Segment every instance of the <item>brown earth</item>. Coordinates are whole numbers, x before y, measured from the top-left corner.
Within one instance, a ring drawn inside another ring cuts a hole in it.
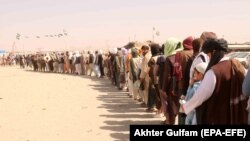
[[[109,80],[104,78],[99,79],[93,77],[62,74],[34,72],[29,70],[24,70],[17,67],[0,67],[0,141],[98,141],[129,140],[129,124],[159,124],[164,119],[152,118],[153,113],[146,113],[145,108],[141,108],[138,102],[135,101],[128,97],[128,93],[119,91],[112,85],[111,85]]]

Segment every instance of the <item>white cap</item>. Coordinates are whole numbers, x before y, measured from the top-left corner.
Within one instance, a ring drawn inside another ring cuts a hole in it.
[[[111,51],[113,54],[117,54],[118,50],[117,48],[113,48],[113,50]]]
[[[208,65],[207,63],[203,62],[198,64],[195,66],[195,67],[197,71],[203,74],[204,74]]]

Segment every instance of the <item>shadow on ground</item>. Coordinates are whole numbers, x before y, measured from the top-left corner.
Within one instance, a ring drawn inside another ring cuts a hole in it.
[[[161,119],[156,120],[152,120],[153,116],[153,113],[149,113],[145,112],[145,108],[141,107],[139,102],[136,101],[129,97],[128,92],[121,91],[117,89],[114,85],[111,84],[110,80],[109,80],[105,78],[101,79],[93,78],[88,78],[94,81],[98,81],[98,85],[90,85],[93,89],[101,92],[105,92],[103,94],[98,96],[97,99],[103,102],[104,103],[96,108],[103,108],[109,111],[110,114],[103,115],[99,115],[102,117],[106,117],[107,120],[103,122],[107,125],[100,127],[100,128],[104,130],[110,130],[113,132],[110,136],[116,140],[118,141],[125,140],[129,140],[129,130],[130,130],[129,126],[137,124],[138,125],[160,124],[161,120]]]
[[[102,93],[97,98],[97,100],[101,101],[104,103],[101,105],[97,106],[97,108],[102,108],[108,111],[110,113],[108,114],[102,114],[98,116],[102,117],[106,117],[105,126],[101,126],[100,129],[105,130],[110,130],[114,133],[109,134],[114,140],[119,141],[129,140],[129,130],[130,130],[129,126],[132,125],[147,125],[160,124],[161,120],[162,119],[158,119],[152,120],[153,113],[149,113],[145,112],[145,108],[141,107],[139,102],[136,101],[129,97],[128,92],[118,90],[116,86],[112,85],[110,80],[107,78],[100,78],[92,77],[84,75],[66,74],[61,73],[63,74],[57,73],[61,75],[66,75],[70,77],[79,77],[93,81],[98,82],[96,83],[98,84],[94,85],[89,84],[89,87],[93,89]],[[27,71],[37,73],[45,74],[50,75],[48,74],[53,74],[55,73],[35,72],[31,70],[25,70]]]

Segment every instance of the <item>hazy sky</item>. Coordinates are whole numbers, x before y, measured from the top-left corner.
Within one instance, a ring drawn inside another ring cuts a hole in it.
[[[250,0],[0,0],[0,48],[11,50],[14,42],[17,50],[38,50],[39,48],[45,50],[58,50],[62,48],[81,49],[118,47],[125,45],[127,42],[135,40],[143,41],[152,39],[153,27],[160,32],[160,36],[155,36],[155,41],[162,44],[168,37],[176,37],[182,40],[186,37],[190,35],[197,37],[204,31],[214,31],[219,37],[223,37],[230,42],[241,42],[250,41]],[[60,38],[56,37],[45,37],[45,35],[53,35],[63,33],[63,28],[69,35]],[[21,40],[16,40],[16,33],[21,33]],[[40,39],[35,37],[40,35]]]

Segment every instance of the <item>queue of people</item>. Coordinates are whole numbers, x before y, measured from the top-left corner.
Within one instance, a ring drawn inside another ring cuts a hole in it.
[[[128,95],[136,101],[140,102],[140,106],[145,108],[145,112],[155,112],[154,118],[163,117],[166,119],[161,124],[168,125],[177,124],[182,125],[210,124],[208,125],[221,124],[250,124],[250,102],[249,98],[250,94],[250,75],[240,62],[234,59],[230,59],[225,55],[229,52],[227,40],[218,38],[214,32],[203,32],[200,37],[194,39],[191,35],[183,40],[173,38],[168,38],[165,43],[161,45],[153,42],[147,42],[140,46],[135,46],[131,48],[115,48],[104,53],[100,50],[94,52],[90,51],[86,52],[62,52],[58,53],[54,52],[45,54],[32,54],[25,56],[20,56],[15,60],[23,69],[26,65],[36,71],[62,73],[69,73],[77,75],[85,75],[94,76],[100,78],[104,77],[109,78],[111,83],[119,89],[128,91]]]

